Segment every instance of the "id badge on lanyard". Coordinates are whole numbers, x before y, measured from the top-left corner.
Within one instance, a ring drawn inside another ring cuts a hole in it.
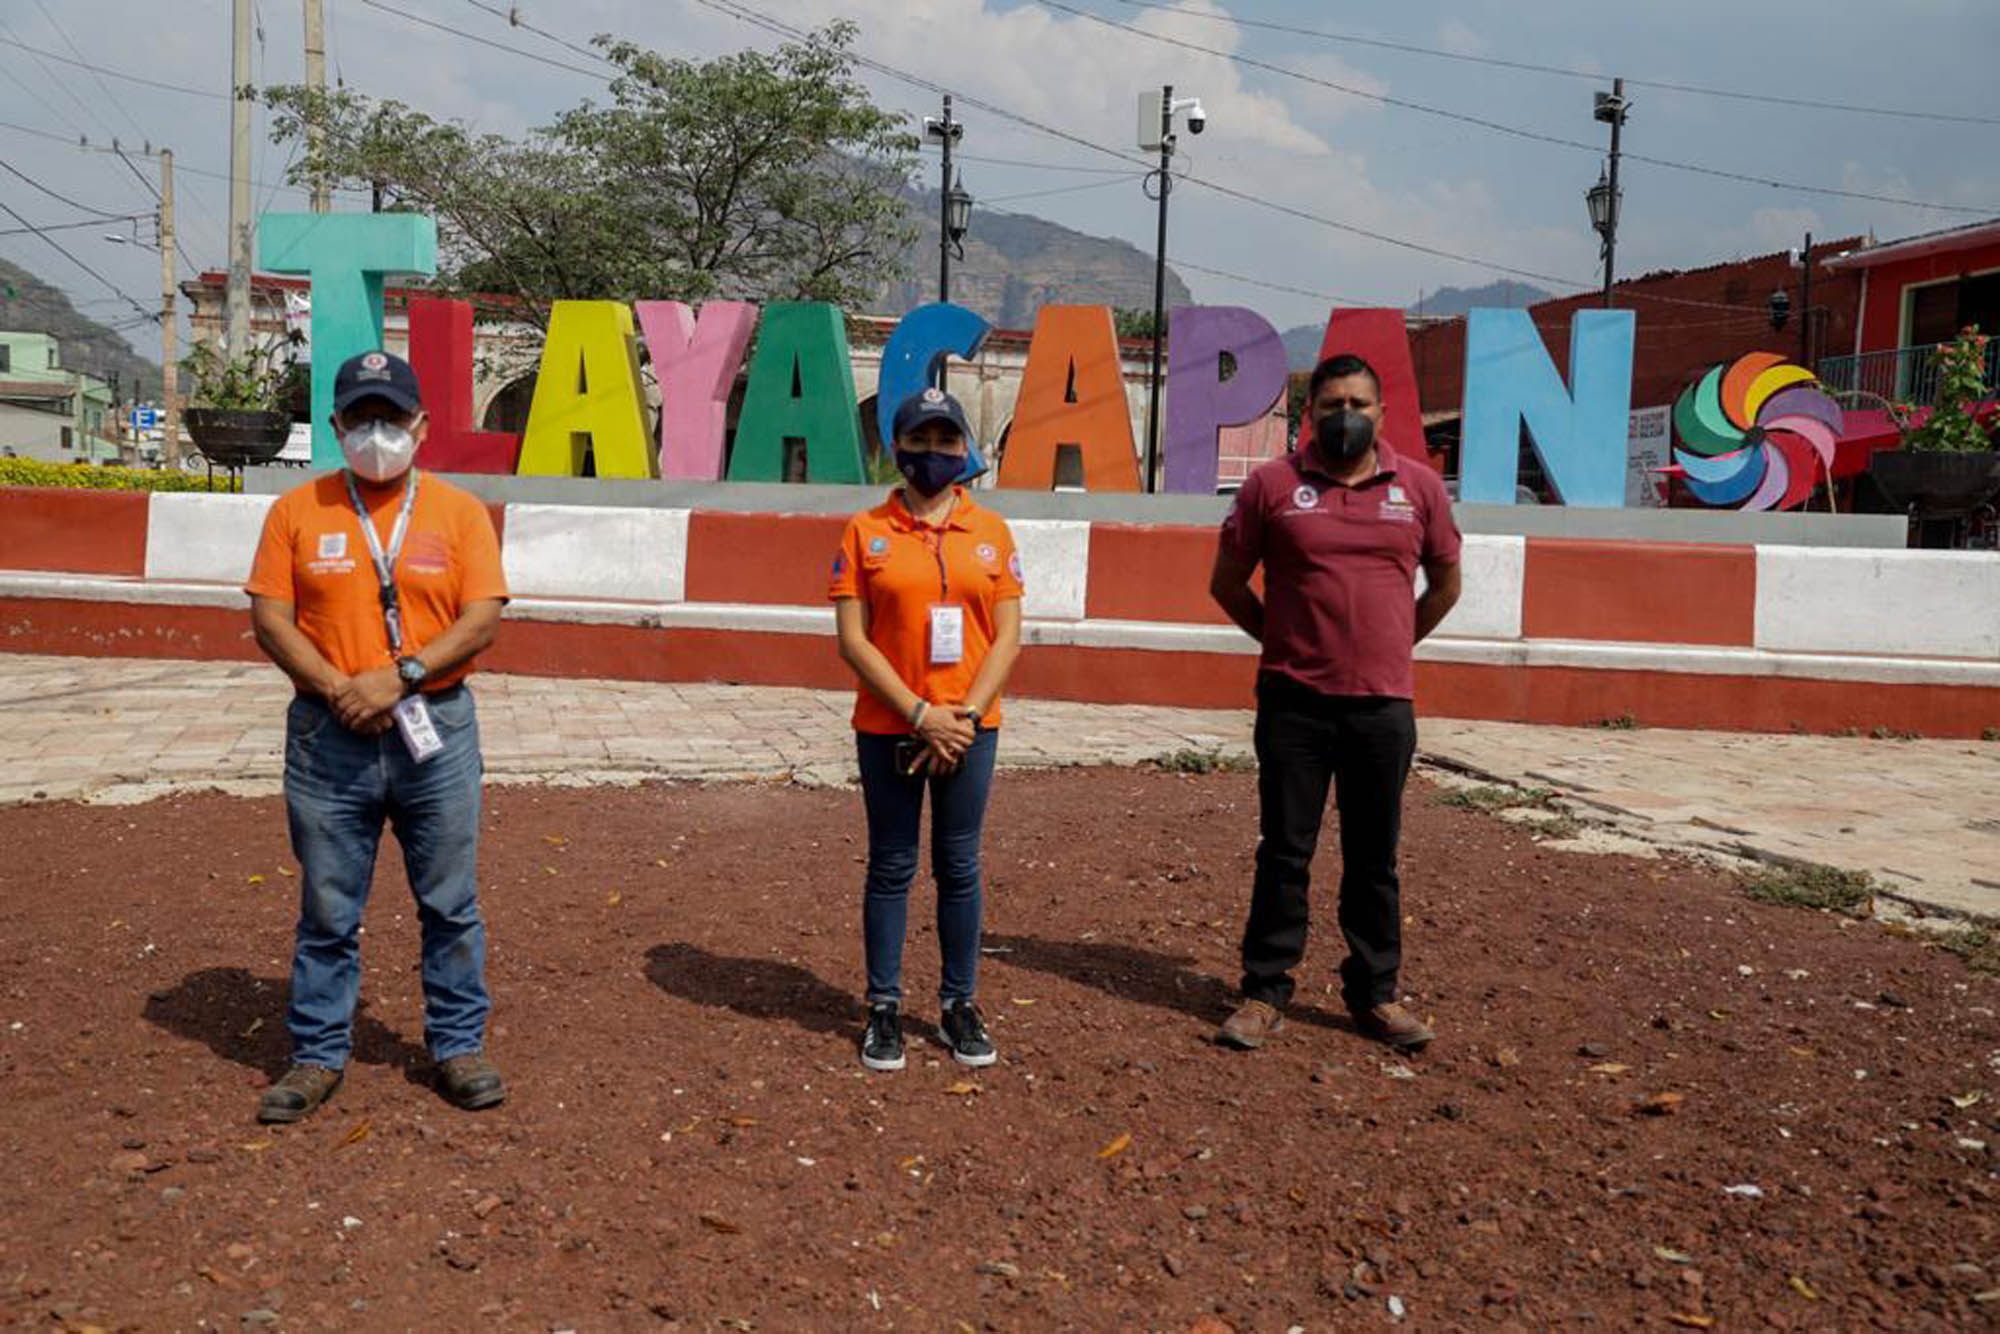
[[[406,537],[416,497],[420,475],[412,469],[386,551],[380,541],[371,518],[361,500],[351,473],[344,476],[378,580],[378,589],[391,656],[401,656],[403,640],[399,593],[394,578],[394,569]],[[413,761],[422,764],[445,749],[423,696],[410,695],[397,704],[392,713],[399,733]]]
[[[938,529],[933,549],[938,567],[940,590],[939,602],[929,607],[928,642],[928,661],[933,666],[956,665],[964,660],[964,607],[951,603],[943,545],[946,530]]]

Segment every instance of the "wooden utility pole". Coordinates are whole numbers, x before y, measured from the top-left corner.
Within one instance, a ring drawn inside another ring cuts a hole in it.
[[[229,208],[228,221],[227,350],[232,357],[247,353],[252,339],[251,289],[253,219],[249,176],[251,151],[250,81],[252,0],[233,0],[232,95]]]
[[[305,67],[307,88],[316,102],[325,95],[325,53],[323,0],[304,0]],[[324,111],[315,105],[307,127],[308,150],[316,160],[324,147]],[[311,211],[324,214],[330,210],[330,192],[325,176],[315,173],[311,187]]]
[[[177,468],[180,463],[179,414],[177,360],[177,294],[175,278],[176,249],[174,207],[173,152],[163,148],[159,155],[161,175],[160,187],[159,246],[161,261],[162,376],[161,411],[164,459],[168,466]]]

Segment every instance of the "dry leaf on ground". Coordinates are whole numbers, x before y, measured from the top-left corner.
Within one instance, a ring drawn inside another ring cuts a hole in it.
[[[1129,1132],[1120,1134],[1098,1152],[1099,1159],[1109,1159],[1123,1152],[1130,1147],[1132,1138]]]
[[[699,1215],[699,1221],[709,1229],[718,1233],[729,1235],[739,1234],[743,1230],[737,1224],[715,1213],[704,1212]]]

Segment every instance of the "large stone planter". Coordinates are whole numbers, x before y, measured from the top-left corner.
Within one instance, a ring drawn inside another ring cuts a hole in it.
[[[1869,472],[1887,499],[1916,519],[1954,519],[1967,517],[2000,494],[2000,451],[1950,452],[1897,450],[1877,452],[1870,459]]]
[[[182,417],[189,434],[204,458],[215,467],[237,468],[268,463],[280,453],[289,438],[292,417],[287,412],[241,409],[187,408]]]

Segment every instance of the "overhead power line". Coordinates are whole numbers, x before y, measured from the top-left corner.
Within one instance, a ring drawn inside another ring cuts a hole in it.
[[[474,43],[608,83],[612,76],[548,56],[494,40],[403,10],[379,0],[362,0],[363,4],[415,24],[451,34]]]
[[[587,58],[608,64],[612,63],[600,52],[574,42],[535,25],[520,17],[520,4],[514,4],[505,9],[481,0],[466,0],[474,7],[504,20],[511,26],[525,30]]]
[[[1133,172],[1106,179],[1095,180],[1066,186],[1007,194],[989,198],[975,199],[975,203],[981,206],[992,206],[1008,202],[1101,189],[1109,186],[1130,184],[1142,179],[1141,174]]]
[[[51,236],[46,229],[36,227],[4,200],[0,198],[0,209],[28,231],[36,235],[74,265],[81,269],[128,303],[136,312],[156,321],[160,318],[158,314],[149,310],[113,283],[96,269],[79,258]]]
[[[229,94],[151,79],[72,58],[38,48],[10,37],[0,37],[0,45],[12,46],[41,57],[134,83],[169,91],[221,101],[231,100]]]
[[[0,161],[0,170],[4,170],[32,188],[45,195],[80,211],[93,214],[106,219],[123,218],[123,214],[85,204],[47,187],[5,161]]]
[[[1187,8],[1154,0],[1115,0],[1126,7],[1167,12],[1242,28],[1256,29],[1461,62],[1603,83],[1611,76],[1594,71],[1452,51],[1418,45]],[[1864,105],[1751,92],[1663,80],[1624,76],[1627,84],[1689,94],[1807,109],[1963,124],[2000,125],[2000,116],[1973,115]]]
[[[1188,173],[1179,178],[1253,205],[1386,244],[1490,270],[1573,288],[1591,288],[1596,284],[1544,274],[1395,237],[1289,206]],[[1151,169],[1155,164],[1087,138],[858,53],[851,53],[857,64],[938,94],[949,92],[960,102],[1023,126],[1135,166]],[[694,0],[704,6],[792,40],[804,40],[809,34],[735,0]]]
[[[143,139],[145,132],[127,108],[120,102],[99,71],[92,68],[86,64],[85,67],[107,99]],[[82,64],[84,54],[51,12],[44,0],[35,0],[36,7],[73,55]]]
[[[0,237],[95,228],[101,228],[112,222],[136,222],[151,218],[154,214],[148,212],[108,217],[97,217],[73,222],[50,224],[32,224],[20,227],[0,229]]]
[[[1125,168],[1102,167],[1049,163],[1030,160],[992,157],[955,152],[953,157],[956,161],[1027,168],[1050,171],[1107,175],[1128,176],[1129,172]]]
[[[1044,6],[1133,36],[1222,59],[1360,99],[1468,125],[1505,135],[1600,156],[1603,150],[1600,145],[1546,133],[1326,79],[1271,62],[1155,32],[1112,20],[1059,0],[1035,0]],[[1877,202],[1913,208],[1986,217],[2000,212],[2000,206],[1989,207],[1954,205],[1784,180],[1626,151],[1624,158],[1662,168],[1792,192]]]

